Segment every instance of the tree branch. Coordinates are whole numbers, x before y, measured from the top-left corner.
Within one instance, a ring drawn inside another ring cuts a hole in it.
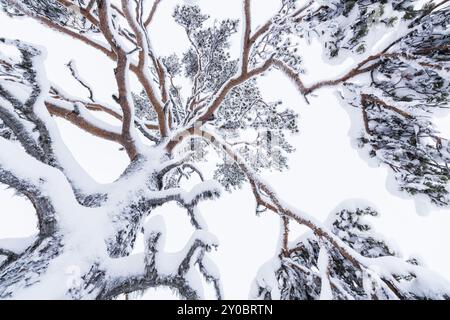
[[[91,14],[91,11],[96,1],[95,0],[91,0],[86,7],[87,8],[84,8],[80,5],[68,0],[55,0],[58,2],[62,5],[66,7],[67,9],[71,10],[75,7],[78,12],[84,17],[93,25],[98,27],[98,25],[99,21]]]
[[[412,115],[396,107],[387,104],[387,103],[380,99],[372,95],[366,94],[362,94],[361,97],[361,102],[363,107],[367,107],[369,102],[371,102],[383,107],[384,108],[388,110],[390,110],[398,114],[407,119],[413,119]]]
[[[25,176],[23,165],[22,161],[29,164],[34,163],[36,169],[46,167],[44,171],[54,169],[46,166],[26,153],[18,146],[0,137],[0,182],[7,185],[15,190],[19,193],[25,195],[31,202],[35,208],[38,219],[39,233],[43,237],[52,235],[57,230],[57,225],[54,207],[51,200],[42,190],[46,181],[44,179],[44,172],[37,170],[35,172],[35,177]],[[21,161],[16,161],[20,157]]]
[[[71,60],[67,65],[67,66],[71,72],[73,78],[85,88],[88,90],[89,94],[89,98],[93,103],[94,101],[94,96],[93,91],[89,85],[84,81],[80,78],[78,71],[76,68],[74,60]]]
[[[11,129],[14,134],[28,153],[38,160],[42,161],[46,158],[42,150],[36,141],[32,136],[32,133],[28,131],[18,116],[6,108],[0,105],[0,118],[7,127]],[[4,98],[9,100],[13,108],[18,108],[19,110],[23,107],[20,101],[14,98],[4,87],[0,85],[0,96]]]
[[[266,60],[261,66],[255,68],[248,72],[243,73],[231,79],[224,84],[215,97],[206,109],[206,111],[195,120],[203,123],[209,121],[221,104],[231,90],[239,85],[252,78],[265,72],[271,67],[273,63],[273,58]]]
[[[250,40],[251,32],[251,0],[243,0],[244,8],[243,6],[244,14],[244,30],[242,38],[242,47],[241,66],[241,70],[242,74],[246,74],[248,70],[249,61],[249,57],[251,46]]]
[[[6,256],[7,260],[7,262],[11,260],[14,260],[18,258],[18,255],[15,253],[11,251],[6,249],[0,248],[0,256]]]
[[[61,106],[56,99],[52,99],[45,102],[47,108],[52,115],[60,117],[65,119],[78,127],[91,134],[97,137],[123,144],[123,139],[121,133],[112,131],[102,128],[88,118],[84,117],[82,111],[80,111],[80,103],[77,108],[71,110]]]
[[[71,104],[82,104],[88,110],[98,112],[103,112],[113,117],[121,122],[123,121],[122,113],[111,106],[96,101],[92,102],[70,96],[67,94],[60,88],[53,86],[52,90],[55,95],[54,97],[65,102],[69,102]],[[155,124],[150,123],[140,120],[135,117],[135,125],[150,141],[157,142],[155,137],[151,136],[146,130],[159,130],[159,126]],[[68,109],[73,110],[73,107]],[[79,128],[83,129],[82,127]]]
[[[119,94],[118,101],[121,107],[123,116],[122,125],[122,138],[123,142],[126,146],[127,151],[132,159],[136,157],[138,152],[137,149],[132,132],[132,124],[134,124],[134,107],[131,100],[131,90],[129,86],[129,77],[128,73],[130,68],[130,63],[128,54],[118,38],[116,37],[114,27],[111,20],[111,11],[109,0],[98,0],[97,5],[99,10],[100,28],[116,54],[117,62],[117,66],[115,70],[115,76]]]
[[[359,255],[352,249],[311,217],[305,213],[300,214],[285,206],[269,185],[260,180],[240,157],[239,155],[235,153],[231,146],[213,134],[203,130],[198,129],[189,133],[201,137],[206,141],[216,147],[220,152],[224,152],[239,166],[246,176],[251,185],[258,203],[283,217],[287,217],[302,225],[309,227],[318,237],[322,237],[328,241],[345,257],[357,268],[361,268],[361,263],[358,259]],[[261,195],[260,191],[264,192],[265,196]]]
[[[144,26],[147,27],[149,26],[152,21],[154,17],[158,7],[161,2],[161,0],[155,0],[153,4],[150,12],[147,18],[144,23]]]
[[[310,86],[305,86],[305,85],[297,73],[284,62],[276,59],[273,60],[273,64],[277,67],[289,78],[294,82],[298,90],[301,94],[305,96],[319,89],[326,87],[334,86],[340,84],[353,78],[357,76],[368,72],[373,70],[381,64],[380,60],[366,67],[363,67],[371,62],[379,59],[382,55],[382,53],[375,55],[371,56],[365,59],[352,69],[342,76],[335,79],[329,80],[320,81]]]
[[[273,17],[270,19],[260,27],[253,33],[249,39],[249,46],[251,46],[256,43],[256,41],[270,29],[273,24]],[[316,1],[314,0],[310,0],[309,2],[302,7],[299,8],[292,13],[290,15],[291,18],[295,17],[302,13],[310,7]]]
[[[110,49],[105,47],[99,43],[79,33],[64,27],[44,17],[35,14],[26,8],[21,4],[17,1],[13,1],[13,3],[19,10],[23,12],[29,17],[33,19],[54,30],[67,35],[80,41],[102,52],[107,56],[114,59],[114,53]]]
[[[147,32],[144,27],[137,22],[137,19],[131,10],[130,5],[127,0],[122,0],[122,8],[125,16],[133,31],[136,35],[137,44],[140,46],[139,57],[139,63],[135,72],[144,89],[149,100],[156,111],[161,135],[165,138],[168,134],[168,131],[166,117],[165,118],[163,103],[158,98],[155,93],[152,82],[148,74],[150,64],[149,57],[153,55],[150,49],[150,44]],[[155,65],[156,70],[158,70],[158,65]]]
[[[203,263],[205,258],[205,253],[218,245],[207,232],[200,230],[195,231],[186,245],[177,255],[179,258],[166,261],[165,256],[168,254],[162,251],[163,240],[165,231],[162,218],[156,217],[146,223],[144,227],[145,237],[145,251],[144,256],[140,255],[135,255],[115,260],[121,264],[135,263],[137,259],[141,266],[142,273],[135,275],[129,275],[113,274],[108,286],[101,295],[102,300],[114,297],[120,294],[142,291],[152,287],[163,286],[167,286],[176,290],[180,295],[186,299],[198,300],[201,297],[198,291],[186,279],[186,274],[198,263],[200,270],[205,276],[206,280],[212,282],[216,288],[216,294],[219,299],[223,296],[220,287],[217,283],[218,279],[209,272]],[[163,274],[158,268],[158,263],[163,260],[165,261],[165,271]]]

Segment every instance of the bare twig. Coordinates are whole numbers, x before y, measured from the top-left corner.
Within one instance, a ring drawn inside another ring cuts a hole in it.
[[[75,63],[72,59],[67,65],[70,70],[73,77],[76,81],[80,83],[83,87],[87,89],[89,93],[89,98],[93,103],[94,101],[94,96],[93,91],[89,85],[79,77],[78,71],[76,68]]]

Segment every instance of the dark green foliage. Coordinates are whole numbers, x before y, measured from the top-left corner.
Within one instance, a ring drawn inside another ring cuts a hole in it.
[[[392,168],[401,190],[414,194],[426,194],[433,203],[442,206],[450,205],[449,189],[447,189],[450,179],[450,143],[441,138],[431,122],[425,118],[419,116],[412,118],[405,117],[397,112],[388,109],[375,101],[367,101],[363,106],[369,122],[370,132],[360,139],[361,146],[370,146],[371,154],[378,159]]]
[[[246,180],[246,176],[235,162],[230,162],[225,161],[224,163],[218,164],[214,174],[214,179],[221,183],[227,191],[232,191],[232,190],[241,188],[243,184]]]

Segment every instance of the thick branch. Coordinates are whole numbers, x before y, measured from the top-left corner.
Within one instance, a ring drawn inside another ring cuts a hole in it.
[[[251,46],[250,40],[251,32],[251,0],[243,0],[244,2],[244,30],[242,41],[242,48],[241,67],[241,71],[244,75],[248,71],[249,57]]]
[[[112,299],[122,294],[127,294],[135,292],[141,292],[153,288],[167,287],[175,290],[184,298],[188,300],[198,300],[199,298],[198,293],[189,286],[184,278],[178,277],[159,277],[143,274],[141,275],[124,277],[112,279],[111,282],[98,297],[98,299]]]
[[[122,123],[122,139],[131,158],[136,157],[137,151],[133,136],[131,132],[134,121],[134,108],[131,101],[131,96],[128,78],[128,74],[130,67],[130,63],[128,55],[125,49],[115,35],[115,31],[111,19],[110,5],[108,0],[98,0],[97,5],[99,9],[100,28],[116,54],[117,62],[117,66],[115,70],[115,77],[119,93],[118,102],[122,109],[123,118]]]
[[[100,127],[86,118],[81,115],[79,110],[70,110],[59,106],[55,100],[51,101],[46,101],[47,108],[52,115],[60,117],[65,119],[78,127],[91,134],[104,139],[122,144],[123,140],[121,134],[117,132],[110,131]]]
[[[132,29],[136,36],[137,43],[140,48],[139,55],[139,63],[135,71],[136,75],[143,86],[147,96],[149,99],[157,114],[159,127],[160,127],[160,132],[163,137],[167,136],[168,130],[163,105],[156,95],[153,87],[152,80],[148,74],[150,66],[149,57],[154,55],[150,50],[150,45],[148,35],[146,32],[145,27],[139,24],[130,7],[130,5],[127,0],[122,0],[122,8],[125,16]],[[155,66],[156,70],[160,70],[157,64]],[[160,81],[161,83],[161,76]]]
[[[19,193],[25,195],[32,203],[35,208],[38,219],[40,236],[48,236],[53,234],[56,230],[57,225],[55,215],[55,210],[53,207],[51,199],[46,195],[42,191],[44,179],[40,176],[38,180],[30,177],[24,177],[24,163],[31,163],[36,165],[36,175],[40,170],[37,169],[44,165],[24,152],[20,147],[0,137],[0,182],[7,185],[15,190]],[[16,161],[19,156],[22,161]]]

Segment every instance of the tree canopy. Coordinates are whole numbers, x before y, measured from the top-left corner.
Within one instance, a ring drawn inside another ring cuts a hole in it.
[[[219,245],[203,220],[197,203],[219,197],[223,189],[232,192],[248,182],[254,195],[257,214],[272,212],[280,216],[280,246],[276,256],[262,267],[254,282],[250,297],[268,299],[450,299],[450,285],[448,281],[428,270],[416,259],[406,259],[364,221],[364,217],[378,214],[371,204],[364,202],[344,206],[331,213],[327,222],[321,223],[313,215],[286,204],[271,185],[260,177],[262,170],[288,170],[289,157],[296,149],[289,143],[289,135],[299,131],[301,110],[283,103],[282,92],[278,101],[266,101],[257,80],[263,75],[277,69],[291,80],[302,99],[309,103],[324,87],[335,87],[352,117],[354,131],[351,136],[367,160],[389,167],[401,191],[414,197],[424,197],[435,206],[450,206],[450,143],[433,124],[433,117],[446,111],[450,102],[450,2],[402,0],[383,1],[357,0],[352,1],[282,0],[278,11],[258,28],[252,26],[252,7],[260,4],[250,0],[242,0],[242,20],[227,19],[220,21],[204,13],[199,5],[181,4],[176,6],[171,17],[184,31],[190,46],[183,54],[159,55],[149,33],[162,0],[149,1],[71,0],[0,0],[3,10],[12,18],[27,17],[94,49],[114,63],[115,88],[110,92],[114,103],[97,100],[94,87],[76,69],[76,52],[67,66],[74,79],[86,89],[86,96],[80,97],[46,78],[43,48],[20,40],[0,38],[1,45],[16,50],[16,54],[0,52],[0,181],[30,200],[38,216],[39,234],[22,250],[0,248],[0,298],[26,297],[36,292],[52,297],[108,299],[154,287],[170,287],[187,299],[203,298],[201,276],[214,287],[217,298],[223,297],[219,271],[207,254]],[[129,166],[114,183],[99,185],[82,169],[65,145],[54,122],[54,117],[61,117],[88,133],[120,145],[129,157]],[[163,219],[151,215],[154,208],[173,201],[186,210],[194,229],[191,239],[177,255],[164,252],[165,227]],[[354,66],[339,77],[305,85],[302,74],[309,69],[303,62],[301,46],[315,40],[324,47],[324,59],[338,64],[349,57],[356,61]],[[199,164],[212,148],[222,157],[211,180],[205,177]],[[65,279],[64,268],[76,264],[80,274],[70,286],[55,285],[55,279]],[[295,242],[289,241],[289,225],[294,223],[308,227],[310,231]],[[201,181],[189,192],[181,188],[181,180],[195,177]],[[145,253],[133,254],[137,235],[142,232],[144,236]],[[93,112],[105,113],[120,121],[120,127],[96,118]],[[231,54],[234,46],[239,46],[239,56]],[[136,79],[139,85],[132,85],[131,78]],[[82,221],[92,221],[88,227]]]

